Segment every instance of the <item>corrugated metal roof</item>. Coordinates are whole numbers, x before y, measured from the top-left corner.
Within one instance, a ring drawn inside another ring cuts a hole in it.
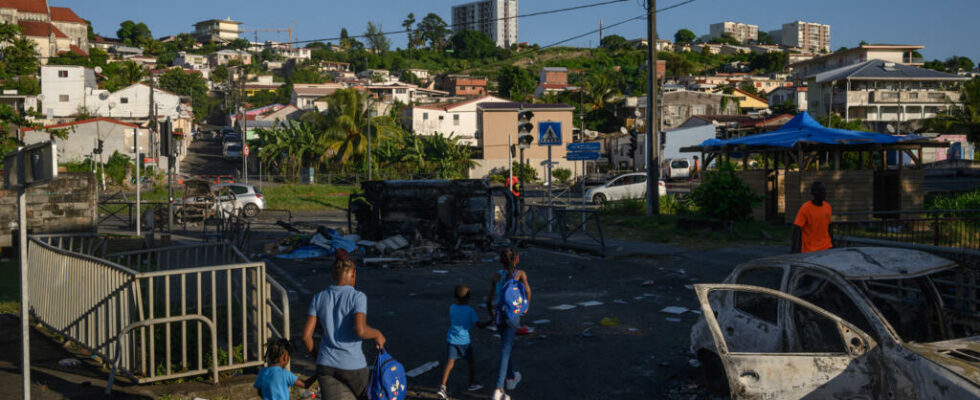
[[[968,80],[967,78],[943,72],[875,59],[827,71],[814,75],[817,83],[847,80],[930,80],[963,81]]]

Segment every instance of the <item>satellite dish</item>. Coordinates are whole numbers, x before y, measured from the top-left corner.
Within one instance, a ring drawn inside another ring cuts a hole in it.
[[[103,70],[102,67],[98,66],[97,65],[94,69],[95,72],[98,73],[102,73]]]
[[[106,100],[109,96],[109,93],[107,92],[102,92],[99,94],[99,98],[102,100]]]
[[[889,124],[886,125],[886,129],[889,133],[893,134],[895,133],[895,129],[893,125]]]
[[[38,100],[43,102],[45,99],[45,95],[43,94],[39,94],[36,98]]]
[[[639,118],[640,116],[641,118],[642,114],[637,108],[634,113],[635,117]]]
[[[627,128],[625,127],[620,127],[620,132],[623,134],[627,134],[628,132]]]
[[[108,105],[109,108],[114,108],[116,105],[116,103],[114,102],[109,102]]]

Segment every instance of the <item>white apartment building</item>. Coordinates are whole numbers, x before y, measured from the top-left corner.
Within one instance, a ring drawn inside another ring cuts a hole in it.
[[[188,53],[181,50],[173,60],[173,65],[195,70],[203,70],[208,69],[208,56],[204,55]]]
[[[712,38],[720,38],[726,33],[743,44],[747,44],[758,40],[758,27],[759,26],[729,21],[719,23],[711,24],[709,36]]]
[[[802,21],[797,21],[783,24],[780,36],[780,43],[785,46],[807,49],[814,51],[830,52],[831,47],[830,42],[830,26],[822,24]]]
[[[95,72],[93,69],[80,66],[41,66],[41,94],[39,98],[41,105],[40,110],[48,119],[70,117],[78,114],[80,110],[85,110],[98,101],[97,96],[93,98],[93,92],[98,90]]]
[[[412,132],[418,135],[432,136],[439,134],[446,136],[452,136],[460,139],[459,143],[468,146],[474,146],[478,145],[476,136],[477,128],[477,106],[482,103],[489,102],[507,102],[507,99],[487,95],[481,97],[460,102],[419,105],[406,109],[403,115],[403,124],[410,128]]]
[[[454,33],[465,30],[479,31],[488,34],[498,47],[508,48],[512,45],[518,43],[518,19],[516,18],[518,10],[518,0],[484,0],[458,5],[452,7],[452,24]]]
[[[198,41],[203,43],[212,42],[229,42],[239,38],[242,32],[240,27],[242,22],[232,21],[229,16],[226,20],[215,19],[198,22],[194,24],[195,30],[193,34]]]

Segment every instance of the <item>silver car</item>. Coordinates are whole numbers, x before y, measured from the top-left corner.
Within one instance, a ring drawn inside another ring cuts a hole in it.
[[[722,284],[695,284],[703,315],[691,330],[691,350],[701,362],[709,386],[719,390],[727,388],[733,399],[845,398],[850,399],[963,399],[980,397],[980,320],[977,313],[977,273],[946,259],[922,251],[877,247],[838,249],[765,258],[739,265]]]
[[[241,183],[222,183],[213,185],[212,190],[216,192],[220,189],[227,188],[233,192],[238,203],[241,208],[241,212],[243,216],[251,218],[257,216],[261,210],[265,209],[266,206],[264,196],[255,186]]]

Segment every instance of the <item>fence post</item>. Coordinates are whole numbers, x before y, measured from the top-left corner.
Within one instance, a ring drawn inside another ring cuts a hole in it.
[[[939,243],[939,214],[934,212],[933,217],[933,223],[934,241],[933,245],[938,247]]]

